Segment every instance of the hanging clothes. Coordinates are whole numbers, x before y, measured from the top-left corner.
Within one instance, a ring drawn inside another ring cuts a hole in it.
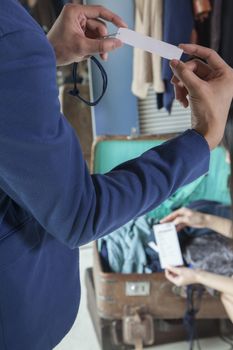
[[[211,23],[212,7],[210,1],[211,0],[193,0],[193,8],[195,23],[195,28],[197,36],[197,40],[196,43],[203,46],[208,47],[210,47],[211,43]]]
[[[223,0],[213,0],[212,9],[211,28],[211,41],[210,45],[212,49],[216,50],[218,52],[220,47],[221,35],[222,16],[222,12]]]
[[[209,17],[210,12],[211,14],[212,8],[210,0],[193,0],[193,5],[194,15],[196,20],[200,20],[202,22]]]
[[[231,0],[224,0],[222,4],[222,14],[221,35],[220,54],[224,60],[232,67],[233,67],[233,43],[232,28],[233,8],[233,1]]]
[[[192,0],[164,0],[164,9],[163,16],[164,20],[163,29],[163,39],[164,41],[174,45],[178,45],[181,43],[190,43],[191,35],[194,24],[192,4]],[[172,104],[174,99],[174,90],[173,86],[170,82],[173,74],[169,64],[169,60],[163,59],[162,64],[162,77],[164,81],[165,85],[165,91],[163,99],[163,103],[165,108],[171,113]]]
[[[161,74],[161,58],[157,55],[153,55],[140,49],[136,48],[134,49],[133,70],[133,77],[132,90],[133,94],[140,98],[146,98],[148,91],[149,86],[152,85],[156,93],[164,93],[164,85]],[[163,0],[155,0],[151,1],[145,0],[135,0],[136,11],[135,28],[136,31],[145,35],[150,36],[156,39],[162,40],[162,30],[163,8]]]
[[[62,10],[63,6],[67,3],[72,1],[66,0],[42,0],[38,1],[35,1],[35,5],[29,9],[31,14],[41,26],[44,30],[47,33],[51,28],[57,18]]]

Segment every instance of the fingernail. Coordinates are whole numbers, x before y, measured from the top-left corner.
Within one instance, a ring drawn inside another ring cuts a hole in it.
[[[170,64],[171,68],[176,69],[180,62],[179,60],[174,59],[170,61]]]
[[[123,42],[118,39],[115,39],[115,47],[118,48],[122,47],[123,46]]]
[[[191,54],[194,49],[195,51],[195,45],[193,44],[179,44],[179,45],[178,47],[183,50],[183,52],[190,55]]]
[[[104,54],[103,55],[103,60],[106,61],[108,60],[108,54],[106,53]]]

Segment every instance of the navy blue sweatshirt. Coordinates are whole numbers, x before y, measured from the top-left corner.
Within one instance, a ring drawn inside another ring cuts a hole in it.
[[[181,186],[187,184],[208,171],[209,161],[209,149],[205,139],[196,132],[191,130],[159,147],[150,150],[138,158],[123,164],[104,175],[89,175],[75,132],[60,111],[56,81],[56,63],[53,49],[41,29],[16,0],[0,0],[0,350],[50,350],[61,340],[71,327],[77,315],[80,296],[79,269],[79,246],[109,233],[136,216],[142,215],[162,202]]]

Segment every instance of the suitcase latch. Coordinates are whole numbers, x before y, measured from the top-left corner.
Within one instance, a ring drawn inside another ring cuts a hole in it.
[[[125,291],[126,296],[149,296],[150,294],[150,282],[140,281],[141,282],[126,282]]]
[[[134,345],[136,350],[142,350],[145,344],[146,346],[154,344],[154,326],[153,317],[147,313],[144,307],[134,307],[126,306],[124,311],[123,326],[123,340],[125,344],[130,345]]]

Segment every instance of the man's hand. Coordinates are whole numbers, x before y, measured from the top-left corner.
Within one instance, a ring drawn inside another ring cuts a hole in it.
[[[91,55],[99,53],[102,59],[107,59],[107,53],[122,46],[122,42],[118,39],[112,38],[102,39],[109,34],[108,33],[106,25],[103,20],[108,21],[119,27],[128,27],[121,18],[105,8],[101,6],[89,6],[70,4],[64,6],[63,10],[48,34],[48,39],[54,48],[57,60],[57,65],[65,65],[73,63],[89,57]]]
[[[192,125],[194,129],[205,137],[211,149],[215,148],[220,142],[223,136],[230,106],[233,96],[233,71],[220,57],[217,53],[213,50],[196,45],[188,44],[183,44],[179,46],[188,54],[192,56],[200,57],[202,60],[196,59],[185,63],[175,60],[171,61],[171,66],[174,73],[174,77],[172,81],[175,87],[176,98],[186,107],[190,105],[192,112]]]

